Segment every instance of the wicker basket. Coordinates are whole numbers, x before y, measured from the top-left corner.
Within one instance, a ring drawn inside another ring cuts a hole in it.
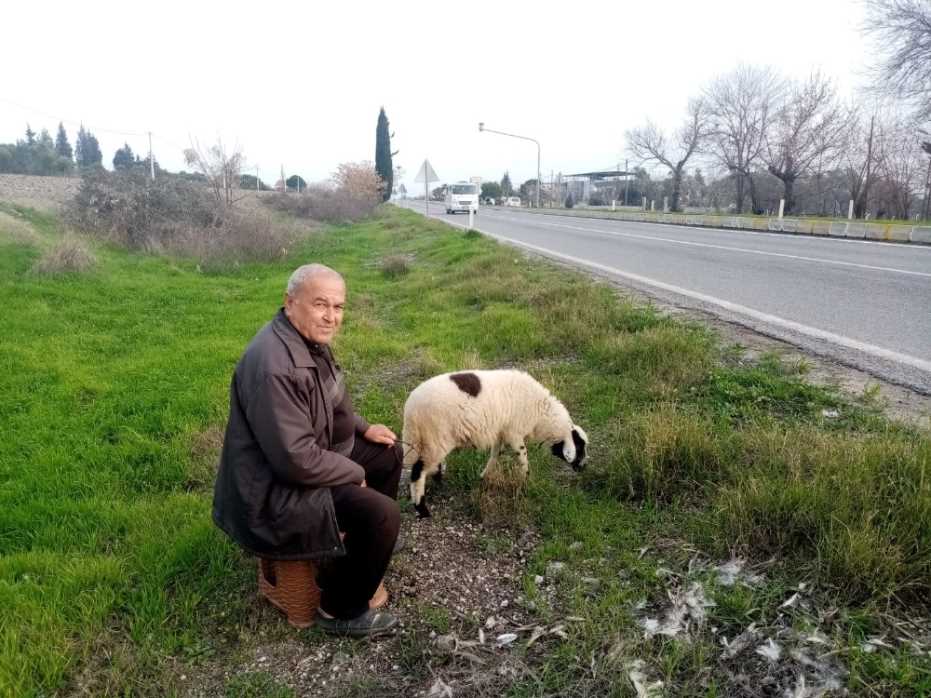
[[[306,628],[312,625],[320,600],[320,590],[316,582],[317,569],[315,564],[308,560],[285,561],[260,558],[258,562],[258,580],[259,592],[286,615],[288,623],[297,628]]]
[[[306,628],[312,625],[320,600],[320,590],[316,582],[317,569],[315,564],[308,560],[286,561],[258,558],[258,581],[259,593],[286,615],[288,623],[297,628]],[[386,604],[389,597],[383,583],[381,583],[369,603],[371,608],[378,608]]]

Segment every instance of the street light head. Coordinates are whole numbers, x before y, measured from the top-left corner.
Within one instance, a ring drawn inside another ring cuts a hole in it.
[[[479,122],[478,127],[480,132],[482,132],[484,129],[484,122]]]

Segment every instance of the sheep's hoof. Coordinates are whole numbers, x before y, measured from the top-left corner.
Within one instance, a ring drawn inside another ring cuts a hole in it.
[[[425,502],[425,499],[422,498],[419,504],[414,505],[414,507],[417,512],[419,519],[427,518],[431,516],[430,512]]]

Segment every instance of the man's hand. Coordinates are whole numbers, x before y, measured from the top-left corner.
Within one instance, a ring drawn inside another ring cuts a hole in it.
[[[370,425],[363,435],[366,439],[375,443],[385,444],[389,446],[394,445],[397,438],[393,431],[386,426],[381,424]]]

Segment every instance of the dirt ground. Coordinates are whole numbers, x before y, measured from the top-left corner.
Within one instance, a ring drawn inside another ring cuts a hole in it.
[[[540,540],[532,529],[504,537],[499,530],[479,524],[472,503],[433,490],[430,518],[419,520],[402,501],[402,535],[406,546],[392,561],[385,581],[390,597],[386,609],[402,619],[396,633],[373,641],[332,638],[315,629],[295,630],[265,601],[255,597],[239,640],[210,662],[179,670],[175,678],[180,694],[192,698],[228,695],[274,695],[269,686],[288,687],[298,696],[498,695],[528,668],[523,659],[517,660],[514,648],[528,642],[537,627],[534,643],[541,649],[564,634],[558,622],[542,626],[531,623],[531,606],[520,591],[528,557]]]

